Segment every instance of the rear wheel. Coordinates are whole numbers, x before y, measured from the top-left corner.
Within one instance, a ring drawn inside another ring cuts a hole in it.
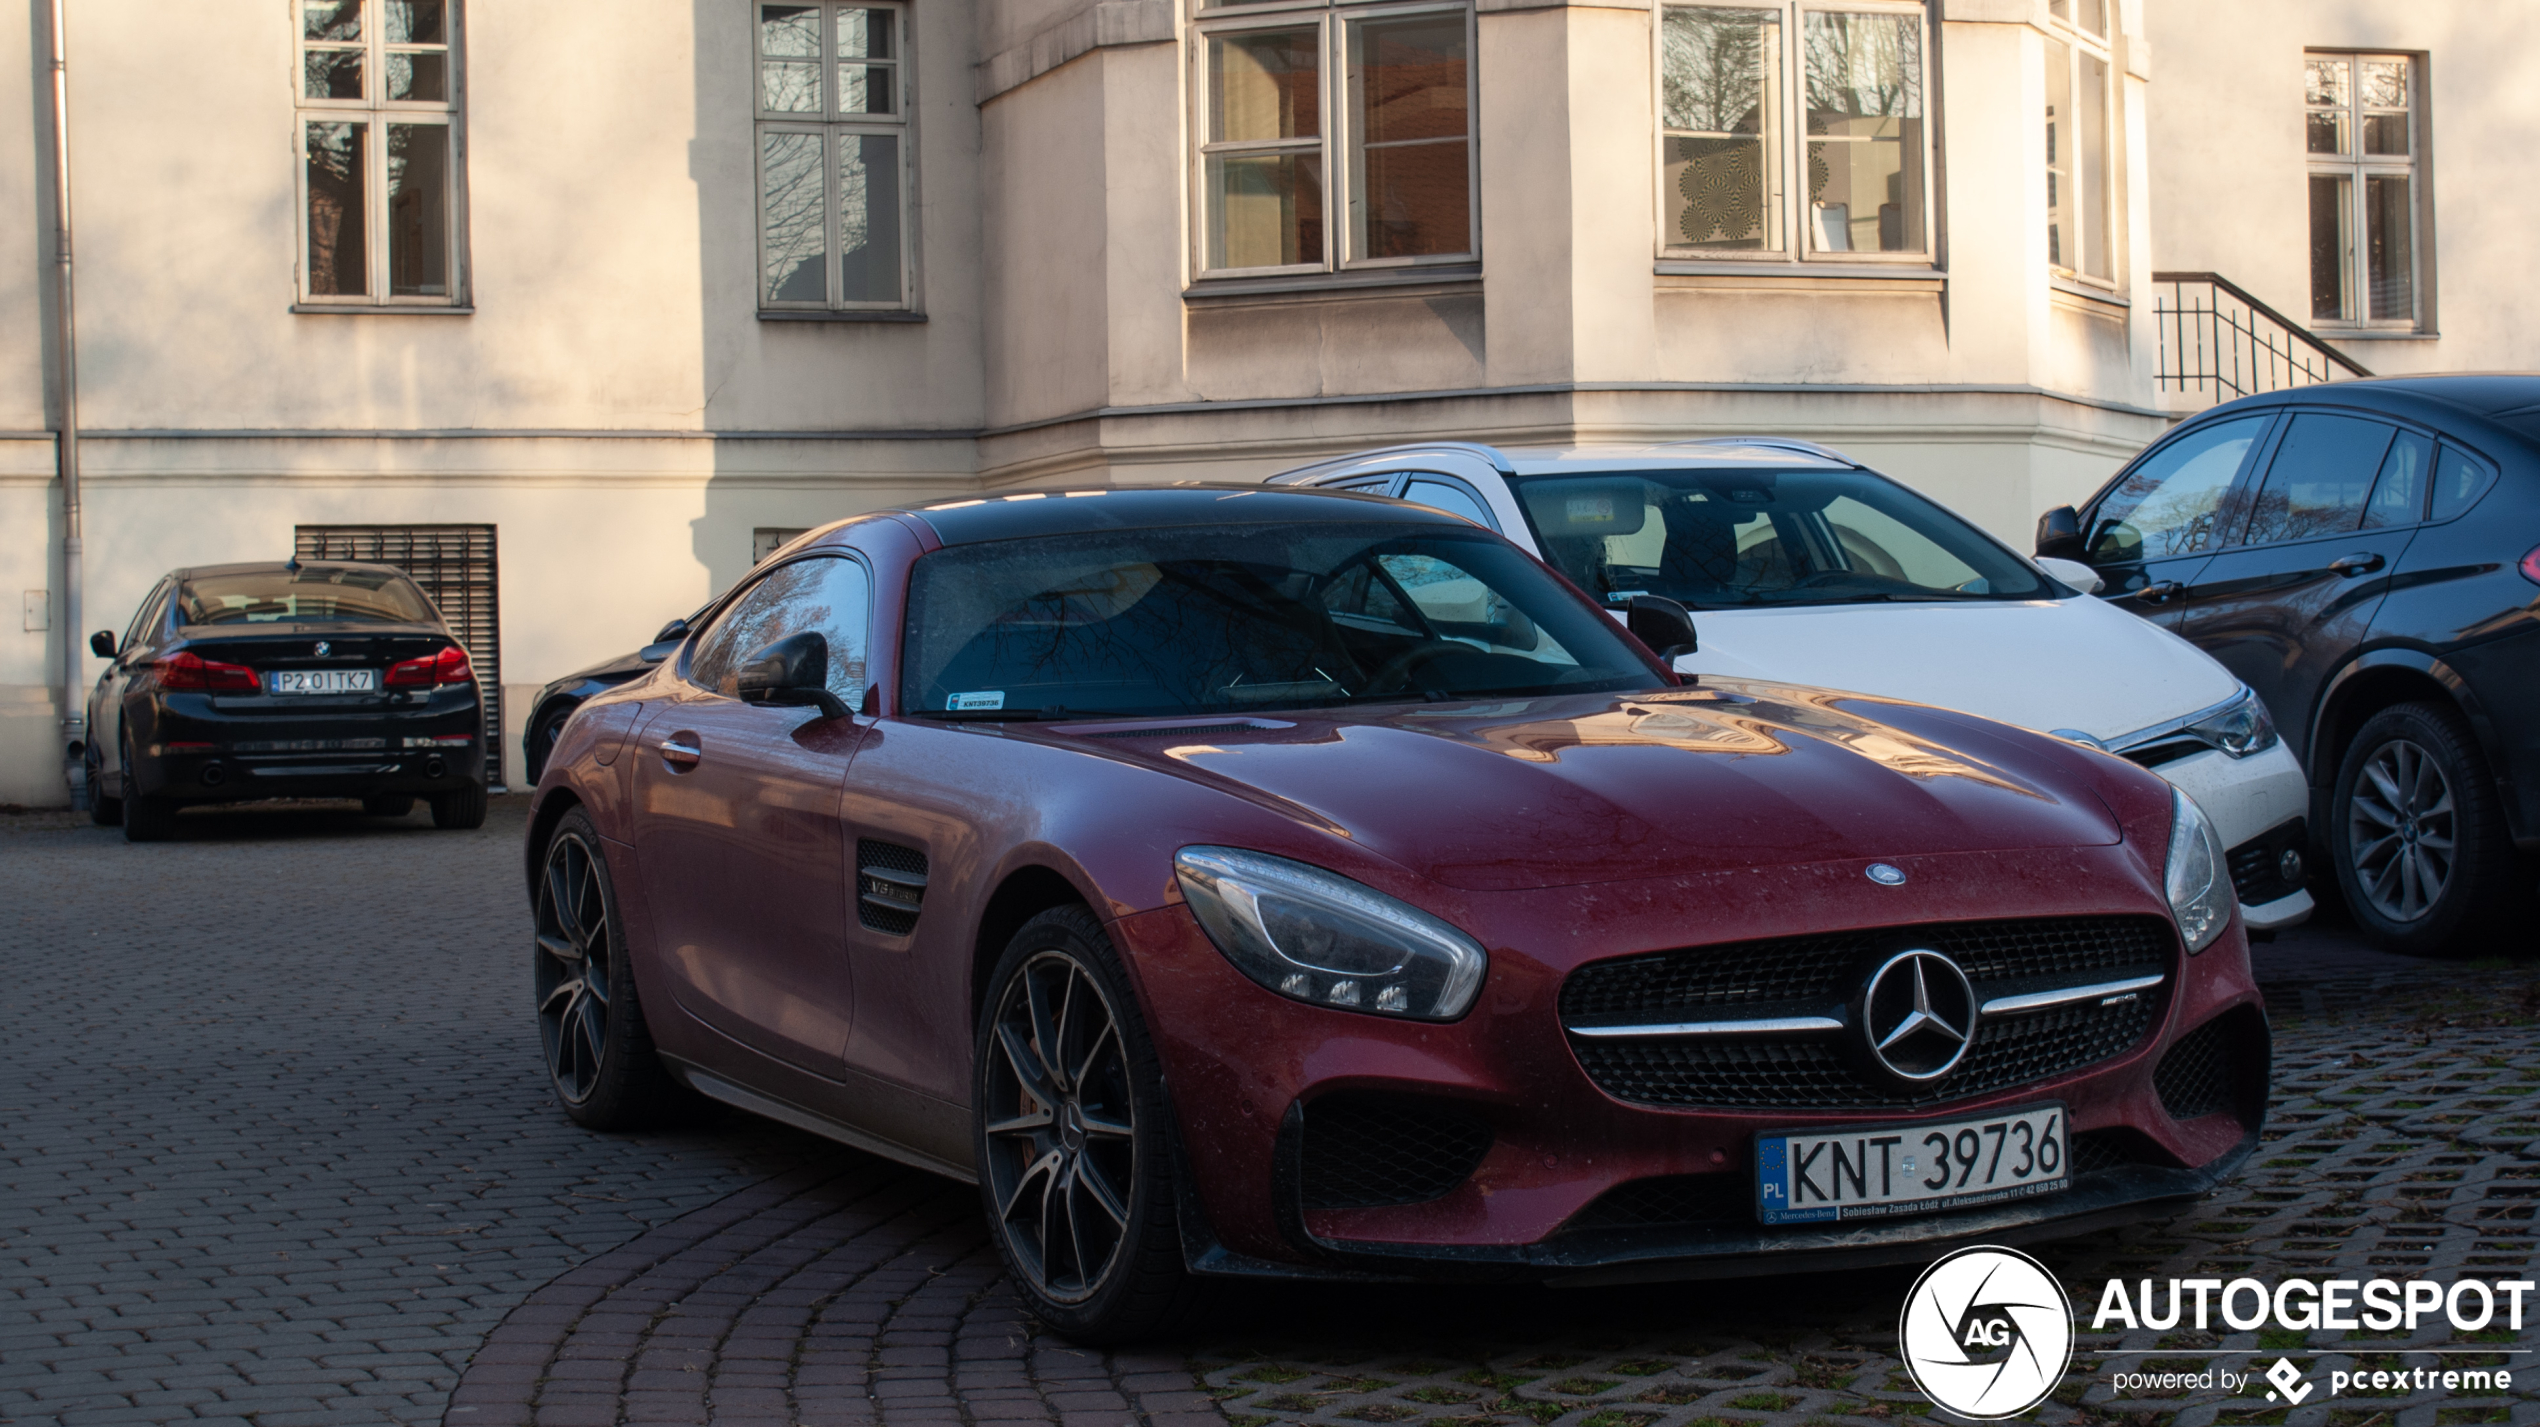
[[[137,843],[168,840],[174,836],[176,807],[171,801],[138,792],[133,746],[127,737],[120,746],[124,792],[120,800],[121,824],[126,842]]]
[[[539,1033],[552,1088],[567,1115],[586,1127],[602,1130],[640,1128],[672,1117],[692,1102],[662,1065],[653,1045],[621,933],[621,920],[599,838],[588,814],[577,808],[565,814],[547,848],[535,904],[533,972]]]
[[[411,795],[373,795],[362,800],[362,808],[366,815],[392,818],[405,816],[412,811],[415,800]]]
[[[2361,931],[2389,950],[2417,956],[2452,950],[2474,955],[2487,935],[2501,928],[2516,891],[2513,851],[2497,793],[2467,725],[2454,710],[2429,702],[2389,707],[2365,723],[2346,752],[2334,791],[2331,838],[2340,888]]]
[[[1071,906],[1041,913],[1017,932],[991,976],[975,1041],[974,1136],[983,1202],[1001,1258],[1031,1313],[1067,1337],[1088,1342],[1119,1342],[1148,1336],[1196,1311],[1200,1286],[1184,1269],[1176,1217],[1171,1141],[1159,1065],[1109,938],[1089,911]]]
[[[482,784],[471,784],[458,790],[432,795],[430,801],[434,826],[444,829],[474,829],[482,826],[487,814],[488,796]]]
[[[103,791],[103,778],[100,754],[92,741],[83,752],[85,776],[89,795],[91,820],[97,826],[116,827],[121,825],[122,817],[121,799],[106,796]]]

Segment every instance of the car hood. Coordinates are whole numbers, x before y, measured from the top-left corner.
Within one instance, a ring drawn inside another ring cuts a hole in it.
[[[2241,683],[2211,655],[2148,620],[2085,595],[2068,599],[1965,603],[1821,605],[1793,609],[1701,610],[1692,617],[1702,651],[1676,662],[1687,673],[1784,680],[1935,704],[2040,730],[2075,729],[2103,740],[2209,708],[2231,697]]]
[[[542,689],[543,693],[589,680],[617,683],[625,682],[649,672],[660,661],[646,659],[641,650],[628,652],[577,670],[554,679]]]
[[[1142,736],[1129,725],[1050,731],[1048,735],[1117,757],[1159,765],[1322,827],[1439,884],[1476,891],[1518,890],[1858,857],[1869,860],[1958,852],[2116,844],[2123,834],[2109,807],[2091,792],[2081,750],[1942,710],[1774,684],[1705,681],[1709,686],[1647,693],[1287,715],[1242,726],[1180,727]]]

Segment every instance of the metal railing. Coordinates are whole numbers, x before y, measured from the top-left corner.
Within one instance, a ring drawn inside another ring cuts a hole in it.
[[[2160,346],[2156,385],[2161,392],[2191,392],[2225,400],[2256,393],[2374,375],[2369,370],[2219,274],[2208,272],[2155,272],[2154,310]]]

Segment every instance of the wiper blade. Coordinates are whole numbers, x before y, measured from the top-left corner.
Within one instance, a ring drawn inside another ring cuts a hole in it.
[[[936,710],[912,711],[910,716],[949,721],[1050,721],[1091,718],[1159,718],[1184,716],[1181,711],[1152,711],[1130,712],[1111,710],[1070,708],[1066,706],[1046,706],[990,709]]]

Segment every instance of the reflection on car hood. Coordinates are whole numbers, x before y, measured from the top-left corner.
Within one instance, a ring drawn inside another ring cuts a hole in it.
[[[2075,729],[2106,740],[2208,708],[2231,697],[2239,681],[2211,656],[2149,621],[2088,596],[2052,601],[1873,604],[1695,612],[1700,652],[1680,661],[1679,668],[1704,674],[1806,683],[1940,705],[2040,730]]]
[[[1515,890],[1813,861],[2117,843],[2121,829],[2076,770],[2083,753],[1945,711],[1783,685],[1711,681],[1707,687],[1522,701],[1280,715],[1278,728],[1169,730],[1151,748],[1109,731],[1106,751],[1176,765],[1183,775],[1284,806],[1428,878],[1467,890]]]
[[[636,650],[605,660],[556,678],[542,689],[542,694],[588,680],[596,680],[612,684],[626,682],[647,672],[657,665],[642,658],[641,650]]]

